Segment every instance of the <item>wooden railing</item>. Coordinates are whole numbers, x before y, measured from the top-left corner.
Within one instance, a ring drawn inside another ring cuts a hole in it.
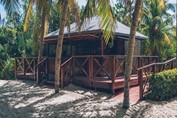
[[[150,75],[160,72],[164,70],[172,69],[176,67],[176,58],[173,58],[164,62],[158,63],[152,63],[148,65],[146,65],[137,69],[138,73],[138,77],[140,88],[140,99],[142,99],[143,98],[146,93],[147,95],[147,89],[148,79],[149,75]]]
[[[125,62],[126,56],[122,55],[115,56],[113,55],[90,55],[86,56],[73,56],[75,69],[74,70],[74,74],[77,75],[88,77],[92,75],[89,73],[93,73],[92,77],[90,78],[93,78],[105,75],[106,76],[111,79],[111,76],[112,70],[115,70],[114,75],[116,77],[123,75],[124,75],[125,66]],[[151,63],[158,62],[158,57],[156,56],[134,56],[133,64],[133,68],[132,73],[137,73],[137,68],[144,66]],[[111,68],[113,67],[114,69]]]
[[[87,78],[90,82],[90,86],[92,86],[92,80],[95,79],[107,79],[112,80],[112,89],[114,89],[114,85],[115,79],[116,78],[124,76],[125,66],[125,62],[126,56],[122,55],[87,55],[83,56],[74,56],[70,58],[62,58],[61,71],[61,87],[63,87],[72,81],[72,77],[75,77],[80,76],[83,78]],[[37,64],[37,58],[35,57],[33,58],[29,57],[31,58],[26,57],[28,58],[16,58],[15,61],[15,75],[17,76],[22,74],[25,76],[30,72],[34,77],[34,79],[36,79],[37,67],[37,65],[40,70],[41,75],[45,75],[50,81],[54,81],[55,69],[55,58],[45,58],[43,57],[41,61]],[[137,74],[137,68],[144,66],[148,64],[153,63],[158,61],[158,57],[156,56],[134,56],[132,74]],[[52,79],[49,78],[51,77]]]
[[[90,82],[90,88],[92,85],[92,80],[95,79],[107,79],[112,80],[112,91],[114,91],[115,79],[124,76],[126,56],[122,55],[116,55],[118,56],[112,55],[89,55],[87,56],[74,56],[73,59],[73,65],[74,67],[72,71],[73,71],[72,73],[74,77],[79,76],[80,76],[83,78],[87,78]],[[158,57],[156,56],[134,56],[132,74],[137,74],[137,68],[138,68],[151,63],[158,62]]]
[[[71,81],[72,76],[71,78],[72,74],[72,61],[73,57],[71,57],[65,61],[61,64],[61,83],[60,81],[61,85],[61,89],[62,88],[68,84],[72,82]]]
[[[15,77],[16,79],[18,75],[19,77],[19,75],[23,77],[28,76],[33,76],[34,79],[36,79],[36,72],[37,68],[36,67],[37,61],[37,57],[26,57],[24,58],[20,57],[16,57],[15,60],[15,65],[14,69]]]
[[[38,75],[37,79],[39,79],[37,81],[39,82],[45,79],[46,81],[48,78],[48,58],[47,57],[43,57],[41,61],[36,64],[38,65],[36,65],[38,68],[38,72],[37,77]]]

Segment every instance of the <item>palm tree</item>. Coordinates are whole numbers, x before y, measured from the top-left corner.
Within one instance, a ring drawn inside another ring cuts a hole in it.
[[[176,1],[176,69],[177,67],[177,0]]]
[[[43,40],[44,36],[48,33],[48,22],[50,14],[51,0],[30,0],[29,3],[26,13],[25,18],[24,25],[24,29],[25,33],[27,31],[29,26],[27,25],[29,25],[30,17],[33,11],[33,6],[35,3],[36,9],[36,19],[34,27],[34,31],[33,38],[35,42],[35,48],[38,49],[38,61],[39,62],[41,61],[43,48]],[[39,75],[37,75],[37,82],[39,85]],[[38,48],[38,44],[39,44],[39,48]],[[39,69],[38,72],[39,74]]]
[[[133,15],[133,17],[131,25],[130,36],[128,46],[126,61],[125,69],[125,73],[124,77],[125,75],[124,86],[124,93],[123,108],[129,108],[130,103],[129,102],[129,88],[130,84],[129,86],[130,77],[132,69],[133,59],[134,51],[135,41],[135,37],[137,26],[139,21],[140,13],[142,5],[142,0],[137,0],[135,5],[135,9]]]
[[[173,22],[173,17],[171,14],[167,13],[167,9],[169,10],[175,11],[175,7],[171,4],[167,4],[166,2],[162,3],[165,5],[163,7],[161,7],[157,0],[153,1],[148,1],[146,4],[146,8],[144,8],[143,21],[142,19],[141,26],[141,31],[148,36],[149,36],[148,45],[146,52],[148,52],[152,55],[158,55],[162,58],[163,56],[163,59],[166,55],[165,53],[167,49],[169,49],[171,45],[169,36],[171,36],[175,37],[173,33],[174,29]],[[165,9],[164,7],[165,6]]]
[[[60,79],[60,72],[61,58],[62,48],[64,33],[64,29],[66,22],[67,14],[68,10],[69,0],[65,0],[64,2],[63,0],[62,13],[60,23],[60,27],[57,43],[56,55],[55,66],[55,93],[59,93]]]
[[[76,21],[76,22],[78,26],[78,31],[79,29],[80,21],[80,17],[79,10],[78,6],[75,0],[67,0],[63,1],[59,0],[58,2],[60,9],[61,16],[60,23],[59,35],[58,36],[56,52],[55,67],[55,93],[58,93],[59,92],[60,80],[60,71],[61,59],[62,49],[64,33],[64,28],[67,24],[69,30],[70,28],[70,19],[72,19],[72,21]],[[75,16],[70,16],[70,14],[72,11]]]
[[[113,8],[114,12],[115,12],[115,16],[119,22],[121,22],[126,25],[129,26],[131,25],[132,13],[134,10],[133,3],[134,5],[135,0],[117,0],[117,2]]]
[[[103,28],[103,33],[106,44],[109,40],[112,35],[113,37],[113,32],[115,24],[115,22],[113,18],[112,11],[110,4],[110,0],[88,0],[83,14],[86,16],[83,16],[89,18],[93,16],[97,13],[98,17],[99,15],[101,19],[101,25],[100,23],[102,30]],[[64,0],[63,2],[62,15],[60,21],[60,28],[57,43],[56,55],[55,64],[55,92],[57,93],[59,92],[60,78],[60,72],[61,58],[62,48],[64,32],[64,27],[66,23],[66,19],[68,11],[69,6],[68,4],[72,3],[73,3],[74,6],[77,4],[72,2],[76,1],[74,0]]]

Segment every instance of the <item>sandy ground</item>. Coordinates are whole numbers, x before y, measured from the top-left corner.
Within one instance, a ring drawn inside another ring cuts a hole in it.
[[[122,104],[122,101],[113,99],[110,98],[110,94],[103,93],[97,92],[71,85],[61,90],[59,94],[54,94],[53,88],[36,86],[34,82],[29,81],[11,80],[6,81],[4,80],[0,80],[0,118],[80,118],[84,117],[86,118],[90,117],[97,118],[101,117],[112,118],[170,118],[177,117],[177,98],[171,100],[167,102],[162,102],[142,101],[137,103],[133,105],[127,110],[121,108]]]

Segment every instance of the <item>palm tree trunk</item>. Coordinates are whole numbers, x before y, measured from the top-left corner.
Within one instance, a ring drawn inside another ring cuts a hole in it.
[[[176,1],[176,69],[177,67],[177,0]]]
[[[129,102],[129,93],[130,77],[132,69],[133,59],[134,52],[135,40],[135,36],[138,23],[139,17],[140,17],[140,13],[142,2],[142,0],[137,0],[135,6],[135,10],[133,14],[133,18],[131,26],[130,35],[128,46],[126,61],[125,70],[125,74],[124,89],[124,93],[123,108],[129,108],[130,103]]]
[[[43,51],[43,42],[45,27],[45,8],[43,7],[42,13],[41,26],[41,30],[40,39],[38,53],[38,64],[41,60]],[[39,75],[40,71],[38,67],[38,69],[37,72],[38,70],[37,75],[37,82],[39,85],[39,77],[40,73]]]
[[[62,15],[60,21],[60,27],[57,43],[56,53],[55,66],[55,93],[59,93],[60,77],[60,73],[61,59],[62,49],[63,41],[64,33],[64,29],[66,22],[67,15],[68,11],[68,0],[64,0],[63,2]]]

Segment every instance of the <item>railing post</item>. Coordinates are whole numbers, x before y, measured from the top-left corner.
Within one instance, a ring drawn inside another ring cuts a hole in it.
[[[61,68],[61,88],[63,88],[64,84],[64,70],[62,66]]]
[[[33,57],[33,69],[34,81],[36,78],[36,71],[35,64],[36,66],[35,61],[35,57]]]
[[[89,58],[89,75],[90,87],[92,87],[92,81],[91,81],[93,78],[93,57],[91,55]]]
[[[73,79],[74,75],[74,66],[75,68],[74,64],[75,60],[74,62],[74,58],[73,56],[71,63],[71,72],[72,82],[73,84],[73,80],[75,79]]]
[[[26,75],[25,72],[26,74],[25,63],[25,58],[23,58],[23,74]]]
[[[111,63],[112,67],[111,77],[112,79],[112,94],[115,94],[114,88],[115,80],[115,58],[116,57],[112,56],[112,65]]]
[[[15,57],[14,64],[14,69],[15,79],[17,79],[17,64],[16,66],[17,62],[16,64],[16,59]]]
[[[141,57],[137,57],[138,61],[138,68],[142,67],[142,58]]]
[[[142,99],[143,97],[143,90],[144,92],[143,87],[143,70],[141,69],[142,70],[138,70],[138,76],[139,90],[139,98]]]
[[[153,65],[153,73],[156,73],[157,71],[156,65]]]
[[[36,77],[37,75],[36,80],[36,82],[39,86],[40,82],[39,84],[40,73],[39,66],[41,65],[38,65],[37,68]],[[37,60],[37,65],[39,62],[38,61],[38,57]]]

